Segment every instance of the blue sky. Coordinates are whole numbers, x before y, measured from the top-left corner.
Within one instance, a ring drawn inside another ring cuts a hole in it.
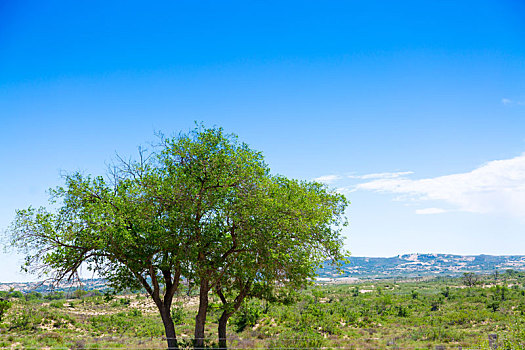
[[[391,256],[404,253],[525,254],[525,15],[525,5],[520,1],[393,1],[282,1],[134,2],[13,1],[0,3],[0,230],[4,230],[13,218],[15,209],[47,204],[46,189],[61,184],[60,173],[77,170],[102,175],[116,152],[122,155],[135,155],[137,146],[155,140],[154,131],[171,134],[189,130],[197,120],[208,126],[221,126],[264,154],[273,172],[300,179],[318,179],[345,193],[352,203],[348,211],[347,247],[355,256]],[[25,280],[32,278],[17,273],[21,257],[10,252],[0,253],[0,281]]]

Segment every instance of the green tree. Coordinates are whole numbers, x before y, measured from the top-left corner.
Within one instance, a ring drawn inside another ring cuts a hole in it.
[[[208,307],[208,294],[219,282],[228,269],[231,261],[239,258],[239,254],[246,249],[243,243],[251,238],[238,235],[237,228],[244,223],[237,220],[238,213],[253,205],[250,201],[253,196],[269,176],[269,170],[260,153],[250,149],[245,143],[240,143],[234,135],[225,135],[221,129],[198,129],[187,135],[163,140],[163,151],[159,154],[158,163],[153,173],[159,181],[158,185],[150,187],[150,196],[155,198],[163,204],[166,216],[182,215],[182,220],[178,223],[183,229],[181,240],[185,248],[185,259],[189,267],[184,277],[199,287],[199,306],[195,321],[194,339],[196,348],[202,348],[204,344],[204,332]],[[185,204],[182,208],[178,205],[179,201]]]
[[[465,272],[463,275],[462,280],[463,278],[463,282],[466,286],[471,287],[477,284],[478,282],[478,277],[475,273],[471,272]]]
[[[129,288],[136,289],[142,287],[149,293],[159,310],[165,329],[169,349],[177,349],[177,341],[170,311],[173,298],[178,288],[183,266],[180,256],[184,253],[179,240],[180,229],[177,224],[178,216],[164,217],[160,204],[144,190],[155,179],[148,176],[146,164],[139,163],[128,169],[133,176],[117,178],[112,187],[102,177],[92,178],[83,176],[78,173],[65,177],[66,185],[51,191],[52,196],[51,205],[57,207],[53,212],[44,208],[19,210],[9,231],[12,245],[26,252],[25,270],[37,273],[58,283],[63,280],[72,280],[78,277],[78,270],[83,263],[107,280],[116,290]]]
[[[342,223],[346,202],[343,196],[330,192],[322,184],[294,181],[281,177],[271,176],[260,152],[254,151],[231,135],[225,135],[221,128],[207,129],[201,127],[173,138],[163,138],[158,152],[147,155],[141,151],[139,161],[122,161],[113,168],[111,180],[77,174],[65,177],[66,185],[51,191],[53,210],[31,208],[19,211],[9,231],[13,245],[27,253],[25,269],[46,274],[56,282],[76,278],[79,267],[84,264],[104,278],[116,289],[144,288],[156,304],[163,321],[170,350],[178,347],[171,311],[171,306],[182,277],[199,288],[199,306],[196,318],[194,335],[196,348],[204,347],[204,330],[208,306],[208,295],[212,290],[223,296],[224,308],[228,318],[246,297],[271,295],[276,287],[282,285],[293,287],[302,286],[312,277],[318,264],[325,258],[339,259],[342,242],[338,226]]]
[[[164,140],[164,150],[160,156],[159,174],[162,184],[153,195],[168,204],[182,190],[188,203],[186,221],[191,238],[185,244],[192,268],[185,277],[199,285],[199,307],[196,317],[194,337],[196,348],[204,347],[204,330],[208,306],[208,293],[213,290],[218,294],[223,304],[223,314],[219,322],[219,340],[224,347],[227,319],[239,308],[245,297],[276,297],[273,291],[277,285],[292,288],[303,286],[312,278],[319,264],[326,259],[339,260],[342,256],[340,228],[345,222],[344,213],[347,203],[344,196],[332,192],[319,183],[293,181],[281,176],[272,176],[260,153],[252,150],[233,135],[224,135],[221,129],[204,129],[186,136]]]
[[[347,204],[344,196],[329,191],[321,184],[313,182],[301,182],[287,179],[283,177],[268,177],[265,183],[260,184],[249,199],[243,201],[243,208],[238,208],[233,216],[233,221],[239,223],[232,228],[238,238],[238,245],[243,248],[227,262],[228,268],[222,275],[214,290],[222,302],[222,313],[219,320],[218,332],[220,348],[226,348],[226,328],[228,320],[239,308],[246,298],[255,297],[271,301],[285,298],[289,292],[303,287],[311,282],[319,265],[326,260],[339,261],[343,256],[340,228],[346,223],[343,215]]]

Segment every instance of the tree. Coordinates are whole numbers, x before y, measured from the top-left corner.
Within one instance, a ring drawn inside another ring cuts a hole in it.
[[[236,213],[242,211],[244,207],[249,205],[249,200],[269,175],[269,170],[260,152],[253,151],[246,144],[238,142],[234,135],[225,135],[221,129],[195,130],[192,134],[164,140],[163,150],[159,155],[155,175],[159,180],[159,185],[152,187],[150,195],[163,203],[167,217],[173,215],[173,204],[176,212],[184,211],[183,227],[186,235],[183,239],[189,268],[185,277],[199,287],[199,306],[195,321],[194,339],[196,348],[202,348],[204,344],[204,332],[208,307],[208,294],[219,282],[228,269],[230,262],[247,248],[242,244],[245,238],[237,235],[237,228],[241,223],[235,220]],[[185,208],[177,208],[178,201],[185,202]]]
[[[492,277],[494,278],[494,282],[497,283],[499,278],[500,278],[500,274],[501,275],[499,271],[498,270],[494,270],[493,274],[492,272]]]
[[[102,177],[93,178],[85,177],[77,173],[66,177],[66,186],[51,191],[53,205],[58,205],[58,209],[52,212],[44,208],[19,210],[9,231],[12,244],[27,253],[25,269],[46,276],[56,282],[78,278],[79,269],[83,263],[103,277],[116,289],[136,289],[143,287],[151,297],[159,310],[165,329],[169,350],[178,348],[173,322],[170,313],[172,300],[179,286],[180,277],[183,272],[183,264],[180,257],[184,251],[177,236],[180,232],[177,223],[178,217],[166,218],[154,198],[147,196],[143,185],[149,182],[143,170],[137,167],[133,170],[137,178],[119,179],[111,188]]]
[[[471,272],[467,272],[463,273],[463,282],[466,286],[471,287],[477,284],[478,282],[478,277],[475,273]]]
[[[225,348],[226,323],[246,297],[269,297],[277,285],[297,288],[305,285],[314,275],[318,264],[328,258],[336,260],[342,257],[342,240],[339,227],[346,223],[344,213],[347,203],[344,196],[332,192],[319,183],[293,181],[280,176],[271,176],[261,154],[238,142],[235,136],[223,134],[221,129],[210,129],[193,134],[193,138],[185,137],[165,140],[159,166],[162,189],[153,195],[168,204],[174,196],[173,190],[185,192],[193,208],[188,213],[187,222],[191,232],[191,239],[187,241],[186,246],[193,270],[186,276],[199,285],[199,309],[196,317],[194,337],[196,349],[204,347],[204,330],[208,305],[208,293],[213,290],[218,294],[223,304],[224,311],[219,322],[219,342]]]
[[[238,223],[234,228],[235,232],[241,239],[239,245],[244,248],[229,262],[228,268],[214,288],[222,303],[222,312],[218,325],[219,348],[226,348],[226,328],[228,319],[236,312],[246,298],[255,297],[272,301],[287,296],[286,290],[295,290],[303,287],[312,281],[318,266],[327,259],[338,262],[342,257],[342,240],[340,234],[341,226],[347,224],[343,216],[347,203],[344,196],[328,191],[323,185],[313,182],[301,182],[287,179],[283,177],[268,177],[266,182],[258,188],[248,201],[243,201],[243,207],[236,210],[232,220]]]
[[[204,331],[208,306],[208,293],[215,291],[224,303],[224,320],[228,319],[246,297],[269,297],[278,286],[298,287],[304,285],[314,274],[316,266],[325,258],[339,259],[342,243],[338,226],[344,222],[343,214],[346,204],[344,197],[331,192],[319,183],[299,182],[271,175],[260,152],[252,150],[233,135],[225,135],[221,128],[207,129],[201,127],[173,138],[163,138],[158,151],[147,156],[141,151],[139,161],[121,161],[113,168],[111,181],[98,177],[93,178],[76,173],[65,178],[66,185],[53,190],[51,203],[57,210],[51,211],[44,208],[20,210],[9,231],[12,245],[27,252],[26,269],[47,274],[55,281],[76,278],[82,263],[105,278],[115,289],[144,288],[156,304],[164,324],[169,349],[176,349],[178,345],[171,313],[171,306],[182,278],[199,287],[199,308],[195,319],[194,346],[201,349],[204,345]],[[225,322],[219,323],[220,340],[225,338]]]

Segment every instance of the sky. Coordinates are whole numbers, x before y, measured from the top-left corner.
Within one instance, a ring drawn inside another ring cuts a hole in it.
[[[7,230],[17,209],[48,204],[48,189],[63,184],[61,174],[77,171],[102,176],[116,154],[131,158],[137,154],[137,147],[156,141],[155,132],[173,135],[192,129],[196,122],[223,128],[262,153],[273,172],[291,178],[322,181],[349,198],[345,246],[354,256],[391,256],[408,253],[430,253],[516,255],[525,253],[525,3],[518,1],[256,1],[161,1],[152,3],[133,1],[0,1],[0,232]],[[35,278],[18,272],[24,256],[9,249],[0,251],[0,282],[25,281]]]

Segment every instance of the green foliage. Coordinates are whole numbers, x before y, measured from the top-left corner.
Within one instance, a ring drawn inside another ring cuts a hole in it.
[[[337,263],[344,256],[341,230],[346,224],[345,210],[348,204],[344,196],[320,183],[294,180],[272,174],[261,153],[238,141],[237,136],[225,134],[221,128],[198,127],[186,135],[161,139],[162,145],[152,154],[141,153],[138,161],[123,161],[115,166],[111,180],[76,173],[65,176],[65,185],[51,190],[51,209],[31,207],[18,211],[9,231],[11,244],[27,254],[24,268],[32,272],[49,274],[57,281],[74,278],[82,265],[106,279],[115,291],[146,289],[163,315],[170,312],[169,308],[182,278],[197,284],[205,295],[212,289],[220,298],[223,312],[231,316],[245,299],[258,298],[270,301],[287,300],[288,291],[303,288],[310,284],[318,267],[327,260]],[[245,310],[238,324],[251,324],[253,312]],[[129,305],[129,299],[120,299],[112,304],[116,308]],[[197,317],[196,328],[204,329],[204,317]],[[93,325],[106,324],[105,317],[92,319]],[[114,318],[116,324],[127,324],[124,319]],[[79,290],[73,295],[80,299],[85,293]],[[165,326],[171,331],[173,326],[168,321]],[[199,311],[206,312],[205,303]],[[313,311],[304,317],[313,317]]]
[[[114,299],[116,294],[117,293],[113,290],[106,290],[104,293],[104,301],[108,302]]]
[[[25,296],[24,295],[26,301],[37,301],[42,299],[43,297],[43,296],[40,292],[36,292],[32,291],[33,292],[26,293]]]
[[[128,313],[129,316],[132,317],[140,317],[142,316],[142,312],[138,309],[131,309]]]
[[[183,324],[185,320],[186,315],[186,311],[185,311],[183,306],[182,303],[178,303],[172,308],[171,312],[171,316],[174,323],[174,324],[179,325]]]
[[[487,303],[487,308],[491,309],[491,311],[496,312],[500,307],[500,302],[498,301],[491,301]]]
[[[247,327],[251,327],[255,326],[257,322],[263,314],[262,304],[255,301],[249,301],[251,302],[244,303],[239,310],[232,319],[232,323],[236,326],[236,332],[241,332]]]
[[[86,296],[88,292],[82,289],[76,289],[73,293],[73,298],[80,299],[85,296]]]
[[[477,284],[478,282],[478,277],[475,273],[471,272],[465,272],[463,275],[463,282],[466,286],[471,287]]]
[[[62,291],[57,291],[59,292],[54,292],[46,294],[45,294],[43,298],[46,300],[56,300],[65,299],[65,293]]]
[[[57,328],[62,328],[76,324],[76,320],[66,313],[52,311],[45,308],[35,308],[30,307],[17,310],[13,315],[10,321],[10,330],[23,331],[36,331],[40,329],[45,325]]]
[[[398,305],[400,306],[395,306],[395,307],[397,314],[398,317],[408,317],[410,314],[410,312],[408,308],[402,305]]]
[[[48,347],[59,346],[63,344],[63,337],[61,334],[54,332],[45,332],[47,333],[40,334],[38,337],[38,344],[44,346]]]
[[[57,308],[62,308],[64,305],[64,301],[60,300],[55,300],[57,301],[53,301],[48,304],[52,307]]]
[[[10,291],[7,295],[7,297],[12,298],[23,298],[24,296],[24,294],[22,292],[18,291]]]
[[[228,336],[233,347],[248,348],[281,348],[299,346],[318,348],[384,348],[393,347],[421,349],[444,345],[448,348],[487,348],[487,334],[497,333],[500,349],[524,349],[525,319],[522,314],[525,303],[521,293],[508,286],[524,283],[525,277],[507,277],[506,282],[488,287],[494,278],[484,281],[484,286],[464,287],[462,278],[424,281],[366,281],[353,285],[313,286],[297,292],[295,296],[297,302],[290,304],[251,300],[243,302],[238,312],[231,317],[232,332]],[[114,308],[100,297],[87,297],[75,303],[75,309],[50,307],[44,300],[27,302],[24,298],[9,300],[13,307],[5,314],[1,328],[7,329],[7,333],[0,334],[0,338],[9,348],[15,340],[23,348],[96,348],[110,347],[161,348],[161,340],[164,330],[160,317],[147,309],[125,308],[121,306]],[[174,321],[180,315],[176,329],[178,333],[191,334],[192,312],[195,306],[176,301],[173,308]],[[210,314],[211,323],[207,329],[207,334],[217,328],[216,321],[221,313],[221,302],[215,297],[209,307],[217,309]],[[494,302],[499,305],[497,312],[487,306]],[[356,287],[365,293],[353,296]],[[441,293],[448,288],[450,292],[448,299]],[[136,297],[127,295],[124,298],[135,302]],[[435,302],[438,306],[437,311],[429,311]],[[507,288],[503,301],[501,296],[503,287]],[[416,290],[419,295],[414,299],[411,293]],[[212,346],[212,341],[208,338],[204,344]],[[93,317],[92,311],[101,313]],[[104,343],[103,338],[112,340]],[[184,344],[191,346],[188,339]],[[379,296],[376,289],[382,289]]]
[[[413,299],[417,299],[419,295],[419,294],[416,290],[412,290],[411,293],[412,300]]]
[[[281,333],[276,339],[270,341],[267,347],[269,349],[317,349],[322,348],[326,345],[326,341],[323,336],[316,332],[311,330],[306,330],[303,332],[299,332],[289,331]]]
[[[15,329],[19,331],[29,330],[33,331],[37,330],[41,323],[43,318],[41,314],[33,312],[32,310],[23,309],[15,314],[11,321],[10,330],[14,330]]]
[[[99,290],[96,289],[88,291],[86,295],[88,297],[101,296],[105,295]]]
[[[1,322],[3,318],[5,313],[11,308],[11,304],[9,301],[5,300],[0,300],[0,322]]]
[[[128,337],[161,337],[164,333],[164,329],[159,320],[149,317],[142,317],[139,323],[137,320],[137,316],[130,317],[129,313],[121,312],[113,314],[105,314],[91,317],[88,321],[91,327],[91,329],[100,333],[107,333],[120,335],[124,335]],[[137,315],[139,314],[135,311],[130,311]]]

